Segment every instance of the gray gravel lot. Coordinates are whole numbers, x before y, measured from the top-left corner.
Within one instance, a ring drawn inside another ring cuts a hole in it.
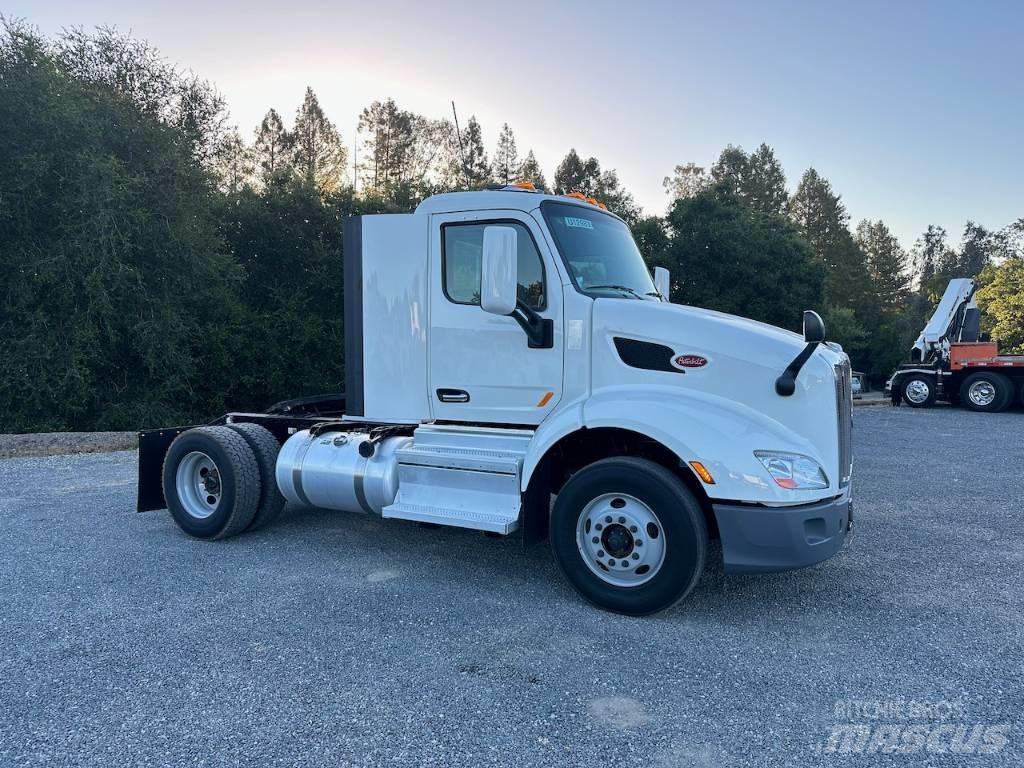
[[[856,410],[856,535],[836,559],[809,570],[776,576],[726,577],[714,563],[687,602],[669,614],[642,620],[604,614],[583,603],[561,580],[545,546],[523,551],[519,541],[345,514],[293,509],[272,529],[215,544],[189,540],[164,512],[134,513],[135,452],[0,460],[0,766],[363,765],[513,766],[1020,765],[1023,757],[1024,509],[1020,479],[1024,456],[1024,413],[985,415],[950,409],[867,408]],[[1009,725],[1009,743],[994,755],[832,754],[826,749],[832,727],[848,723],[875,728],[880,722],[901,725]],[[931,719],[910,711],[911,701],[933,703]],[[869,702],[851,713],[848,701]],[[887,708],[876,721],[875,703]]]

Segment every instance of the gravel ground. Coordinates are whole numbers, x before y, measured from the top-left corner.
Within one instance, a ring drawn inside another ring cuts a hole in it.
[[[714,564],[684,605],[660,617],[630,620],[586,606],[561,580],[544,546],[522,551],[519,541],[347,514],[294,509],[270,530],[214,544],[189,540],[164,512],[134,513],[135,452],[0,460],[0,513],[3,517],[0,596],[0,765],[483,766],[1020,765],[1024,756],[1022,653],[1024,642],[1024,523],[1020,471],[1024,458],[1024,414],[981,415],[952,409],[870,408],[856,411],[856,535],[836,558],[812,569],[774,576],[730,577]],[[833,754],[828,743],[834,728],[849,723],[879,733],[879,723],[916,728],[947,748],[961,727],[1003,727],[1005,746],[993,754]]]
[[[0,434],[0,459],[14,457],[49,456],[73,453],[91,453],[130,450],[136,449],[138,444],[137,432],[54,432],[52,433]]]

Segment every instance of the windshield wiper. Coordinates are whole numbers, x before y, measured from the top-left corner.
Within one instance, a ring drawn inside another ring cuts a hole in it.
[[[622,291],[638,299],[643,300],[642,295],[635,290],[627,286],[612,284],[606,285],[597,285],[587,286],[587,290],[604,289],[617,290]]]

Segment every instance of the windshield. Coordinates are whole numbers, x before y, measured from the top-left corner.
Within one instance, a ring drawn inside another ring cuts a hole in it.
[[[623,296],[650,300],[659,297],[654,284],[628,227],[620,220],[599,210],[575,204],[547,201],[542,204],[541,209],[550,231],[578,289],[589,294],[604,296]]]

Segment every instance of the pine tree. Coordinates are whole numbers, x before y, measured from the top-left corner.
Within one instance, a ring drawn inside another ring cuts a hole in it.
[[[322,195],[338,190],[342,185],[347,155],[347,151],[336,128],[326,117],[312,89],[307,87],[303,104],[297,111],[291,144],[296,169],[307,182],[315,186]]]
[[[497,183],[506,185],[520,179],[520,166],[515,139],[512,131],[508,124],[504,123],[501,130],[494,156],[494,175]]]
[[[409,112],[399,109],[392,98],[382,102],[376,101],[361,112],[359,123],[359,133],[363,136],[360,169],[364,184],[370,190],[385,193],[395,186],[411,181],[413,159],[416,139],[414,127],[416,116]]]
[[[856,228],[855,241],[865,255],[875,295],[883,312],[894,316],[903,311],[910,287],[910,277],[908,269],[908,256],[897,239],[881,220],[875,221],[862,220]]]
[[[458,180],[471,189],[483,187],[491,182],[492,178],[491,168],[484,145],[481,128],[475,116],[471,116],[461,134],[461,147],[456,143],[453,155],[452,162],[457,164]]]
[[[629,223],[633,223],[639,218],[640,210],[631,194],[622,187],[615,170],[602,171],[598,161],[594,156],[582,161],[575,149],[571,149],[556,170],[554,181],[554,194],[564,194],[578,192],[598,200]]]
[[[722,152],[710,171],[712,179],[720,189],[743,201],[744,197],[743,190],[748,178],[749,168],[749,158],[742,148],[729,144]]]
[[[968,221],[965,225],[956,267],[956,277],[977,277],[992,260],[992,254],[995,249],[995,244],[993,236],[988,230],[972,221]]]
[[[216,152],[216,169],[221,181],[221,186],[224,191],[230,194],[237,193],[250,183],[254,173],[253,150],[245,145],[236,127],[221,142]]]
[[[539,191],[547,191],[547,183],[541,168],[531,148],[528,153],[519,170],[519,179],[531,182]]]
[[[789,200],[784,172],[771,147],[763,143],[747,158],[746,175],[741,184],[741,197],[746,204],[762,213],[780,214],[785,212]]]
[[[280,115],[275,109],[271,108],[265,116],[256,132],[254,147],[255,161],[260,178],[264,183],[268,183],[272,180],[281,177],[291,170],[291,159],[289,155],[289,138]]]

